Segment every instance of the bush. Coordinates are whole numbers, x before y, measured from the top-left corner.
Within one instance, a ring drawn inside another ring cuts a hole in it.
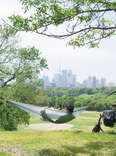
[[[30,116],[28,114],[21,110],[16,108],[10,104],[9,104],[5,102],[1,102],[0,109],[0,127],[6,130],[13,131],[13,130],[17,130],[18,126],[18,125],[23,123],[25,124],[29,124],[29,120]]]

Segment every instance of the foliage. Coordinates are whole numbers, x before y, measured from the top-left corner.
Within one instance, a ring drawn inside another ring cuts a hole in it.
[[[49,107],[58,107],[60,103],[65,109],[66,106],[70,104],[75,106],[75,107],[95,105],[94,106],[93,108],[89,108],[89,110],[102,111],[108,109],[113,109],[111,105],[112,103],[116,103],[116,96],[114,95],[107,97],[107,96],[111,91],[116,89],[116,88],[104,88],[106,87],[100,88],[66,88],[60,88],[62,87],[54,89],[47,89],[43,90],[46,96],[48,96],[48,103]],[[62,93],[59,97],[58,94],[59,96],[59,89],[61,94]]]
[[[16,38],[16,31],[12,28],[6,25],[4,26],[0,26],[0,42],[1,40],[0,49],[0,78],[2,85],[1,87],[7,86],[10,83],[15,80],[16,81],[24,81],[28,79],[28,80],[30,79],[31,80],[36,78],[42,69],[47,68],[46,60],[45,59],[41,57],[41,54],[39,50],[33,47],[31,48],[19,48],[18,42]]]
[[[0,103],[1,103],[0,106],[0,127],[6,130],[12,131],[13,130],[17,130],[18,125],[23,123],[24,124],[29,124],[29,122],[30,116],[26,113],[25,112],[18,109],[2,100]]]
[[[19,124],[23,124],[28,125],[29,123],[30,115],[22,110],[21,110],[17,108],[11,104],[6,103],[7,98],[8,99],[13,99],[11,100],[29,104],[43,106],[48,105],[47,100],[48,102],[48,98],[42,93],[42,91],[37,90],[27,83],[14,83],[10,88],[6,87],[5,89],[5,87],[0,90],[0,95],[6,97],[5,99],[0,101],[0,127],[4,128],[6,130],[17,130]]]
[[[19,48],[18,41],[18,36],[16,35],[17,31],[7,25],[0,25],[0,95],[1,97],[5,97],[5,99],[14,99],[15,101],[19,101],[27,103],[34,103],[35,101],[35,97],[33,96],[37,95],[36,91],[33,91],[29,86],[29,84],[27,87],[27,81],[31,86],[32,82],[35,89],[35,84],[37,85],[38,84],[38,89],[40,85],[38,74],[40,73],[40,71],[47,67],[46,61],[45,59],[41,57],[41,54],[39,50],[34,47],[28,48]],[[9,104],[8,104],[3,100],[0,105],[0,127],[1,127],[7,130],[16,130],[18,125],[22,123],[27,124],[29,123],[29,115],[23,111],[20,110],[15,108]],[[37,82],[38,80],[38,83],[33,83],[36,81]],[[36,89],[37,91],[37,86]]]
[[[29,31],[35,32],[39,34],[48,36],[49,37],[61,38],[72,37],[68,44],[73,46],[75,47],[76,46],[80,47],[85,45],[89,45],[89,47],[93,47],[98,46],[101,40],[105,38],[108,38],[114,35],[116,35],[116,2],[112,0],[78,0],[80,1],[74,0],[24,0],[20,0],[24,9],[25,13],[31,13],[30,18],[29,16],[25,17],[25,18],[19,15],[14,15],[10,17],[9,18],[16,30]],[[61,34],[58,34],[58,31],[53,31],[53,29],[51,34],[50,30],[51,26],[56,26],[56,28],[62,24],[66,31]]]

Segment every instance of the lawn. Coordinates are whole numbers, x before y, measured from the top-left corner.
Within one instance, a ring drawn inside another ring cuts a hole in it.
[[[91,117],[90,113],[84,113],[78,118],[77,118],[68,124],[73,124],[74,126],[72,129],[63,131],[49,131],[49,132],[30,129],[31,128],[25,128],[23,125],[19,127],[18,131],[8,132],[10,131],[5,131],[1,130],[0,133],[0,156],[115,156],[116,154],[116,127],[112,128],[108,128],[102,125],[103,130],[104,129],[105,133],[94,134],[90,132],[94,126],[97,122],[96,115],[96,113],[92,113],[93,120],[87,117]],[[43,122],[34,117],[32,117],[30,123],[41,123]],[[87,118],[85,119],[81,118],[81,116],[85,116]]]

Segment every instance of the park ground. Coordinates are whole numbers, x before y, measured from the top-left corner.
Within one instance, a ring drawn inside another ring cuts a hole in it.
[[[93,127],[94,127],[98,120],[100,112],[85,112],[81,114],[80,115],[80,116],[74,120],[66,124],[72,127],[65,129],[54,129],[51,126],[51,130],[47,131],[48,126],[44,127],[44,129],[35,128],[36,126],[40,126],[41,128],[42,123],[44,126],[49,124],[46,122],[41,121],[35,117],[31,117],[30,124],[30,126],[26,126],[22,125],[19,126],[18,131],[11,131],[13,132],[8,131],[0,130],[0,156],[116,156],[116,127],[113,128],[105,127],[102,122],[102,128],[104,129],[104,133],[100,132],[101,133],[95,134],[91,133]]]

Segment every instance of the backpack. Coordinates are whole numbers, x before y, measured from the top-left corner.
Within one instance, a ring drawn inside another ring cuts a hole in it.
[[[104,111],[103,112],[102,116],[104,124],[104,125],[109,127],[113,127],[116,121],[116,110],[106,110]]]

